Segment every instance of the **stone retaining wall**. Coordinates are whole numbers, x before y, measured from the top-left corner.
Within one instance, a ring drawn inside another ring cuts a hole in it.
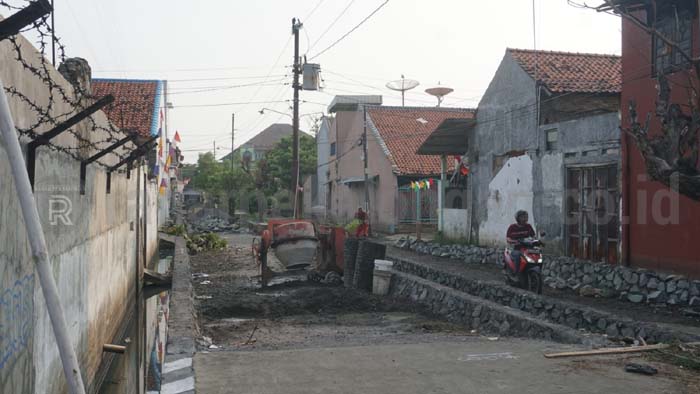
[[[639,303],[700,306],[700,281],[696,280],[692,281],[679,275],[667,275],[644,269],[638,269],[604,263],[600,263],[563,256],[544,255],[545,264],[543,271],[546,285],[560,290],[567,289],[585,296],[617,297],[635,303]],[[424,254],[461,260],[470,263],[500,265],[503,249],[489,248],[467,245],[442,245],[435,243],[404,239],[400,239],[395,246]]]
[[[574,343],[599,344],[602,339],[591,336],[587,337],[574,330],[546,322],[533,316],[454,290],[412,275],[399,272],[394,272],[392,276],[390,295],[396,298],[407,299],[420,303],[427,307],[431,312],[444,317],[451,321],[482,332],[495,333],[502,335],[543,339],[565,343]]]
[[[689,341],[695,341],[700,338],[681,332],[673,331],[651,323],[644,323],[622,318],[594,309],[553,299],[515,288],[490,282],[485,282],[442,271],[413,262],[389,257],[387,258],[394,261],[393,270],[409,274],[480,298],[492,302],[525,312],[540,320],[544,320],[569,327],[573,329],[581,329],[593,333],[606,334],[610,339],[636,338],[643,337],[648,343],[667,342],[674,340]]]

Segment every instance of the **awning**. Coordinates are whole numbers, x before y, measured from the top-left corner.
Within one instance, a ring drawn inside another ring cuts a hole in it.
[[[416,153],[420,155],[464,155],[467,151],[467,133],[477,124],[475,119],[451,118],[443,121],[427,138],[419,148]]]
[[[339,183],[343,184],[364,183],[364,176],[359,176],[355,177],[350,177],[342,179],[341,179]],[[368,179],[370,183],[375,183],[378,178],[378,174],[374,176],[369,176]]]

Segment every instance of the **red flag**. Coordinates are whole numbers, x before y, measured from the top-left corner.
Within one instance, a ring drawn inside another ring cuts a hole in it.
[[[176,131],[175,135],[174,136],[174,140],[177,142],[181,142],[180,136],[178,132]]]

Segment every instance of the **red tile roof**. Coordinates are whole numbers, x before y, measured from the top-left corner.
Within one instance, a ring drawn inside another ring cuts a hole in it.
[[[381,138],[379,143],[384,145],[391,161],[400,175],[438,175],[440,171],[440,161],[439,156],[418,155],[416,152],[429,135],[445,120],[451,118],[459,118],[474,119],[476,110],[460,108],[391,107],[369,107],[367,111],[368,117]]]
[[[507,51],[526,72],[535,79],[541,80],[549,90],[555,93],[577,92],[586,93],[621,93],[621,60],[620,56],[610,55],[592,54],[514,49],[509,48]]]
[[[103,109],[110,121],[124,131],[134,131],[144,136],[149,136],[157,132],[158,124],[157,118],[160,94],[159,87],[159,81],[153,80],[101,79],[93,79],[91,85],[93,95],[98,98],[111,94],[115,97],[115,102]]]

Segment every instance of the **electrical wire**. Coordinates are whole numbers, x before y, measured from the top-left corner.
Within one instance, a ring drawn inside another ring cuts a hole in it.
[[[360,27],[380,10],[387,4],[388,4],[389,0],[385,0],[382,4],[373,11],[358,24],[349,31],[342,36],[327,47],[319,52],[315,55],[308,60],[313,60],[326,52],[334,47],[344,39]]]
[[[339,15],[336,16],[336,17],[323,32],[314,42],[307,50],[307,53],[315,47],[318,43],[330,30],[347,11],[355,1],[356,0],[350,0],[349,2]]]

